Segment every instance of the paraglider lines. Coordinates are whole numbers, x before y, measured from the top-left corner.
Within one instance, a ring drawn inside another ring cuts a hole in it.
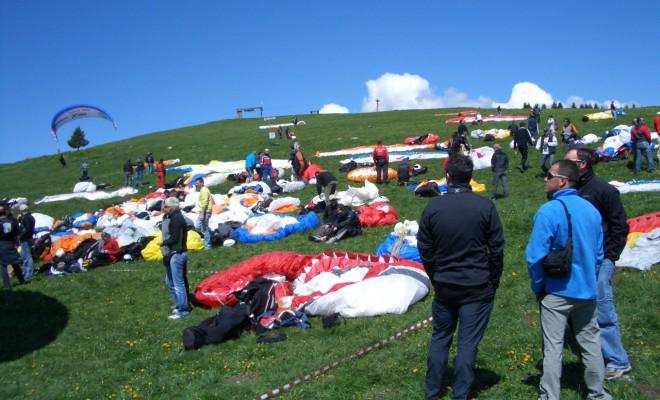
[[[380,341],[366,347],[340,360],[329,364],[303,376],[295,379],[284,385],[269,391],[257,397],[256,400],[263,400],[273,398],[303,383],[321,375],[343,363],[362,357],[373,351],[381,349],[390,343],[400,339],[425,327],[432,323],[432,316],[412,325],[405,329]]]

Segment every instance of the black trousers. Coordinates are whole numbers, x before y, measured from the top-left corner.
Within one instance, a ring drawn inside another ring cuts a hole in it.
[[[376,182],[379,183],[383,182],[387,183],[389,181],[388,172],[388,163],[383,161],[377,161],[375,164],[377,177]]]
[[[437,399],[441,393],[443,376],[447,366],[449,352],[455,330],[458,325],[458,333],[457,344],[458,350],[454,365],[454,374],[452,386],[452,399],[467,399],[474,379],[474,368],[478,347],[488,323],[493,306],[493,301],[478,302],[462,304],[443,304],[435,297],[432,304],[432,335],[428,358],[428,366],[425,383],[425,399]]]

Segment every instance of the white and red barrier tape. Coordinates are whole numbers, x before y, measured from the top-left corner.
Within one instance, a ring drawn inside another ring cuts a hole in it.
[[[389,337],[362,349],[338,361],[336,361],[303,376],[295,379],[284,385],[256,397],[257,400],[271,399],[303,383],[321,375],[345,362],[362,357],[371,352],[382,348],[392,342],[400,339],[409,334],[414,332],[431,323],[433,317],[429,317]]]

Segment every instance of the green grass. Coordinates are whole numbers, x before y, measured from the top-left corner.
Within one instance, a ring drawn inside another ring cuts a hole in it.
[[[430,315],[430,295],[403,315],[352,319],[331,330],[322,330],[319,318],[312,318],[312,330],[287,329],[288,341],[270,345],[256,345],[254,334],[247,332],[238,340],[185,353],[180,342],[181,331],[216,312],[197,308],[189,318],[174,322],[167,321],[171,299],[163,284],[163,266],[159,263],[138,262],[105,267],[89,273],[61,278],[40,278],[31,284],[0,295],[0,399],[47,398],[144,398],[239,399],[252,398],[397,332]],[[541,178],[536,177],[539,154],[532,150],[529,164],[535,167],[523,175],[511,167],[509,175],[510,199],[497,201],[506,236],[505,269],[491,321],[481,345],[477,363],[477,387],[479,399],[534,399],[539,375],[534,365],[541,355],[537,306],[531,293],[523,256],[534,212],[545,200]],[[180,158],[183,163],[205,163],[214,159],[227,161],[242,159],[249,150],[270,147],[275,158],[288,158],[288,140],[280,146],[269,145],[266,133],[256,129],[262,120],[248,119],[217,122],[148,135],[66,154],[69,165],[63,169],[52,155],[0,166],[0,185],[4,196],[24,196],[33,199],[43,195],[70,192],[79,175],[79,163],[88,159],[94,182],[122,183],[122,163],[152,151],[157,158]],[[430,328],[425,328],[378,351],[339,366],[322,377],[298,387],[281,397],[292,399],[395,399],[422,398],[426,359]],[[606,384],[616,399],[653,399],[660,392],[660,330],[657,305],[659,278],[656,269],[646,273],[620,268],[615,277],[616,299],[624,342],[634,365],[632,380]],[[315,150],[333,150],[376,142],[401,143],[404,137],[433,132],[446,139],[451,130],[433,115],[437,109],[364,114],[303,116],[308,126],[295,129],[307,157],[320,165],[337,172],[339,158],[312,158]],[[296,235],[274,243],[235,246],[190,255],[189,274],[192,285],[249,257],[273,250],[290,250],[310,254],[330,249],[372,253],[392,227],[366,229],[362,236],[330,245],[309,243],[304,235]],[[418,219],[428,201],[391,184],[383,189],[402,219]],[[92,211],[110,205],[112,201],[73,200],[32,207],[34,211],[58,217],[81,211]],[[658,210],[659,193],[637,193],[622,196],[629,218]],[[582,398],[581,372],[573,355],[566,352],[563,399]],[[600,133],[614,126],[615,122],[581,123],[581,110],[552,110],[557,120],[570,116],[582,133]],[[633,180],[631,169],[624,161],[598,165],[595,172],[606,179]],[[428,178],[440,177],[440,161],[430,160]],[[651,120],[657,109],[643,108],[630,112]],[[490,171],[477,171],[474,178],[490,187]],[[293,194],[305,203],[315,192],[310,185],[302,192]],[[214,193],[225,192],[231,185],[212,188]],[[513,166],[518,159],[504,146]],[[347,181],[339,173],[341,190],[346,189]],[[484,124],[485,128],[504,127],[508,124]],[[148,184],[155,184],[155,175],[147,177]],[[640,178],[652,178],[644,172]]]

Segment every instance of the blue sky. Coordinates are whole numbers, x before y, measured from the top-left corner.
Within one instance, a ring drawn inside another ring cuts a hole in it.
[[[496,103],[514,106],[521,98],[569,100],[576,96],[586,101],[634,103],[644,105],[660,105],[659,1],[555,1],[551,2],[431,1],[249,1],[95,1],[5,0],[0,3],[0,121],[0,164],[56,152],[57,147],[48,134],[52,115],[66,106],[83,103],[101,106],[113,116],[119,126],[116,132],[107,121],[81,120],[64,125],[59,131],[62,150],[69,150],[66,141],[75,127],[80,125],[93,145],[146,133],[234,117],[235,108],[263,105],[266,115],[306,114],[311,110],[366,112],[375,108],[375,97],[380,99],[380,109],[427,108],[442,106],[491,106]]]

